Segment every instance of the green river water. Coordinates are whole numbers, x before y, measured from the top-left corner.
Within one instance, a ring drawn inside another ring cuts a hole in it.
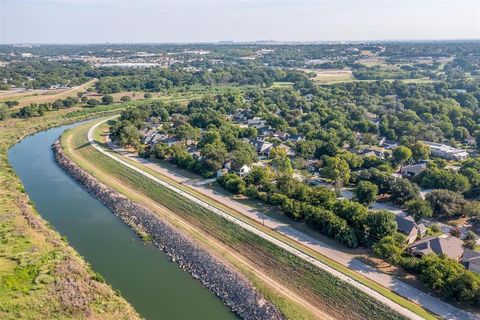
[[[40,213],[55,229],[68,238],[69,242],[92,266],[95,271],[100,273],[113,288],[119,290],[122,294],[145,319],[236,319],[236,317],[217,297],[189,275],[181,270],[153,245],[146,245],[119,219],[97,200],[85,191],[55,164],[50,146],[64,131],[74,125],[51,129],[26,138],[9,150],[9,161],[25,187],[26,191]]]

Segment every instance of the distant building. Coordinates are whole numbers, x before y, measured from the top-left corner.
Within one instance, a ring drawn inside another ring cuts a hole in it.
[[[399,146],[398,142],[390,140],[383,140],[382,146],[387,149],[391,149],[390,150],[397,148]]]
[[[453,236],[441,235],[443,236],[425,238],[414,243],[406,249],[406,252],[416,257],[421,257],[427,254],[434,253],[438,255],[444,255],[450,258],[458,261],[462,256],[464,252],[463,241],[460,239]]]
[[[272,137],[279,138],[281,140],[286,141],[289,136],[289,134],[284,132],[278,131],[276,131],[272,133]]]
[[[266,127],[266,120],[260,119],[262,118],[255,117],[255,118],[248,120],[247,119],[247,123],[249,127],[253,127],[257,129],[260,129]]]
[[[477,143],[476,138],[474,137],[469,137],[465,139],[465,142],[469,145],[473,147],[476,147]]]
[[[296,142],[305,141],[305,137],[300,135],[290,135],[288,138],[289,142],[290,141]]]
[[[402,167],[400,171],[401,175],[404,177],[406,177],[411,178],[416,176],[427,168],[427,164],[423,162],[424,163],[419,163],[406,166]]]
[[[380,148],[376,148],[370,147],[372,148],[366,148],[359,151],[358,153],[364,157],[375,157],[383,159],[385,155],[384,156],[384,151]]]
[[[467,159],[468,157],[468,152],[467,152],[463,149],[454,148],[450,146],[443,144],[431,142],[423,141],[421,141],[425,144],[429,146],[431,151],[431,155],[435,156],[449,160],[455,160],[462,161]]]

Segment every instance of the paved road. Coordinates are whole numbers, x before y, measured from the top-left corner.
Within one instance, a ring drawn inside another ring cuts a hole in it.
[[[123,155],[144,165],[180,183],[187,184],[192,188],[228,206],[278,232],[359,273],[420,305],[445,319],[480,319],[479,316],[454,307],[431,296],[419,290],[356,259],[352,255],[339,251],[327,244],[311,237],[293,228],[287,224],[267,216],[254,209],[222,195],[200,184],[200,185],[183,176],[165,169],[145,159],[126,152],[122,149],[116,149]],[[90,144],[105,155],[162,185],[178,193],[192,201],[206,208],[230,221],[275,244],[289,252],[307,261],[349,283],[382,302],[399,313],[411,319],[421,319],[419,316],[383,296],[353,279],[335,270],[297,249],[267,234],[244,222],[175,187],[108,152],[93,141],[93,131],[103,122],[99,122],[88,131],[88,140]]]

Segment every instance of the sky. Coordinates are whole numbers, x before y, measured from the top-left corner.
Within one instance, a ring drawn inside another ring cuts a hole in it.
[[[480,39],[480,0],[0,0],[0,43],[166,43],[273,40],[310,42],[321,41],[405,40]]]

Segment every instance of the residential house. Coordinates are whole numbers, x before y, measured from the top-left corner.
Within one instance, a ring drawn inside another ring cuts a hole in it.
[[[283,141],[287,140],[289,136],[289,134],[285,132],[280,131],[276,131],[272,133],[272,137],[277,138]]]
[[[216,178],[221,177],[225,175],[228,174],[229,170],[225,168],[223,168],[221,169],[216,172],[216,177],[218,177]]]
[[[477,143],[476,138],[474,137],[469,137],[465,139],[465,141],[469,146],[476,147]]]
[[[464,252],[463,241],[456,237],[449,235],[440,235],[442,236],[431,237],[420,240],[414,243],[407,248],[406,252],[416,257],[421,257],[427,254],[434,253],[438,255],[444,255],[450,258],[458,261],[462,256]]]
[[[249,127],[255,127],[253,128],[260,129],[266,127],[266,120],[264,120],[258,117],[255,117],[252,119],[247,120],[247,123]]]
[[[178,144],[182,144],[186,146],[196,145],[197,142],[193,140],[187,139],[189,140],[181,140],[176,137],[171,137],[161,140],[161,141],[169,146],[172,146]]]
[[[358,153],[364,157],[377,157],[383,159],[385,155],[384,156],[384,152],[382,148],[378,148],[370,147],[371,148],[366,148],[359,151]]]
[[[263,127],[257,130],[259,136],[264,137],[270,136],[273,132],[273,130],[268,127]]]
[[[201,153],[199,149],[195,146],[190,146],[187,148],[187,152],[194,158],[192,159],[200,160],[201,156]]]
[[[247,165],[243,165],[237,172],[239,176],[243,177],[247,175],[248,175],[248,174],[251,170],[251,168]]]
[[[316,97],[312,94],[307,94],[306,96],[305,94],[305,98],[309,101],[310,101]]]
[[[423,224],[417,225],[412,216],[405,216],[397,215],[395,216],[398,228],[398,231],[406,235],[407,244],[413,243],[416,239],[425,235],[426,229]]]
[[[366,115],[366,117],[369,121],[374,122],[378,120],[379,118],[380,117],[376,114],[369,112],[367,112]]]
[[[160,133],[156,133],[148,139],[148,141],[144,142],[147,144],[154,145],[168,138],[168,135]]]
[[[390,149],[391,150],[396,148],[400,145],[396,142],[391,140],[385,140],[387,139],[383,140],[382,146],[386,149]]]
[[[274,144],[263,140],[256,140],[253,144],[258,155],[260,155],[267,156]]]
[[[423,163],[419,163],[405,166],[401,168],[400,172],[403,177],[412,178],[416,176],[427,168],[427,163],[425,162],[421,162]]]
[[[305,137],[301,135],[290,135],[288,138],[289,142],[290,141],[296,142],[305,141]]]
[[[453,147],[443,144],[425,141],[421,141],[425,144],[429,146],[431,151],[431,155],[449,160],[455,160],[462,161],[467,159],[469,155],[468,154],[464,149],[453,148]]]
[[[148,142],[157,132],[155,129],[151,128],[145,128],[140,131],[141,140],[144,144],[148,144]]]
[[[306,160],[305,163],[305,167],[309,172],[313,172],[317,171],[320,166],[320,160],[313,159],[311,160]]]
[[[474,251],[470,249],[466,248],[463,255],[461,262],[465,267],[467,269],[474,272],[479,273],[480,273],[480,252]]]

